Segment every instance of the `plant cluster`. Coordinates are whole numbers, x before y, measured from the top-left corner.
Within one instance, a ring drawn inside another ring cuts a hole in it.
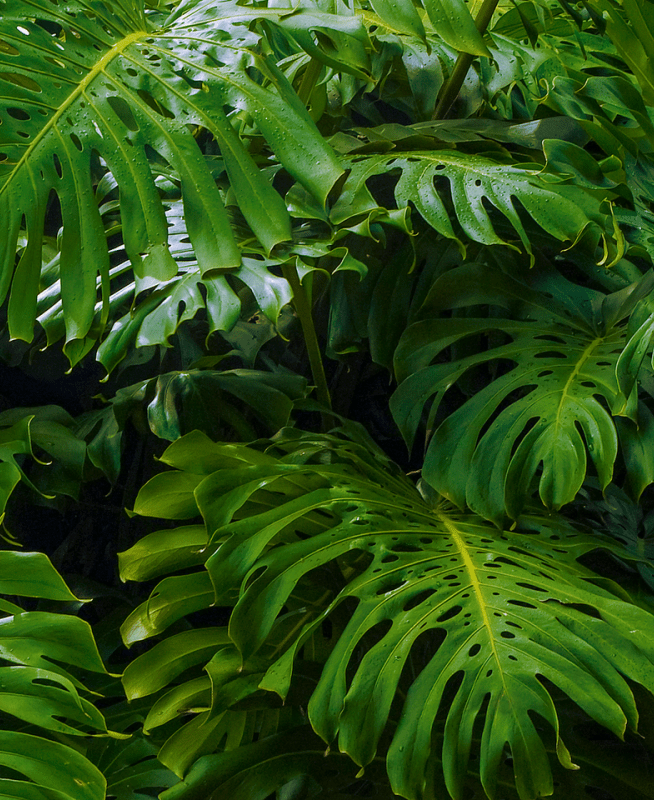
[[[350,798],[452,800],[654,799],[654,360],[654,0],[0,0],[0,400],[0,512],[4,527],[0,565],[0,797],[15,800],[346,800]]]

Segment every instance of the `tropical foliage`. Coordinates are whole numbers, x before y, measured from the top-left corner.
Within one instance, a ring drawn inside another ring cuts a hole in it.
[[[654,489],[654,0],[152,0],[0,0],[0,368],[4,376],[0,417],[0,797],[15,800],[288,800],[370,798],[497,800],[654,798]]]

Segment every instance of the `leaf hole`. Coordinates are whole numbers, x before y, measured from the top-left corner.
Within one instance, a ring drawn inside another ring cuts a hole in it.
[[[408,601],[403,607],[403,611],[409,611],[423,603],[433,595],[436,593],[434,589],[427,589],[420,592]]]
[[[565,353],[558,351],[546,351],[540,352],[535,354],[534,358],[551,358],[566,359],[569,357]]]
[[[421,552],[421,548],[414,545],[403,544],[399,544],[392,547],[393,552],[408,553],[414,553]]]
[[[481,646],[477,643],[472,646],[468,652],[468,657],[473,657],[479,653],[481,649]]]
[[[554,335],[550,334],[540,334],[533,337],[534,339],[563,344],[566,344],[566,340],[559,336]],[[549,293],[544,293],[544,295],[550,299],[553,299],[553,295]]]
[[[377,596],[379,596],[393,592],[405,585],[405,581],[397,581],[386,586],[381,587],[376,593]]]
[[[447,621],[457,616],[462,610],[461,606],[457,605],[449,609],[443,614],[437,618],[437,622],[440,623]]]
[[[513,639],[515,638],[515,634],[509,631],[502,631],[500,634],[501,638],[508,639]]]
[[[520,583],[515,583],[518,587],[542,593],[546,593],[548,591],[540,587],[530,583]],[[513,601],[517,603],[519,601]]]
[[[53,163],[56,171],[60,180],[63,176],[63,168],[60,160],[57,154],[53,152]]]
[[[534,605],[524,601],[511,599],[507,601],[509,604],[525,608],[533,609],[537,608]]]
[[[115,114],[120,120],[129,130],[134,131],[139,130],[139,127],[128,104],[122,97],[114,96],[107,97],[107,102]]]
[[[24,121],[30,120],[30,115],[23,109],[14,107],[10,107],[6,109],[8,115],[13,118],[17,120]]]
[[[174,119],[174,114],[168,109],[161,104],[148,92],[140,88],[137,92],[139,96],[148,107],[160,115],[168,119]]]

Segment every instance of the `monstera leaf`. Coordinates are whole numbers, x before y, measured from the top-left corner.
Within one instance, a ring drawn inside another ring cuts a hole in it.
[[[42,736],[42,731],[58,737],[64,734],[82,738],[92,734],[107,734],[107,727],[102,714],[83,694],[84,686],[75,674],[80,668],[97,673],[106,673],[88,623],[73,616],[48,612],[26,612],[14,603],[2,599],[0,607],[8,615],[0,619],[0,710],[10,718],[4,718],[0,738],[0,765],[10,768],[10,779],[6,772],[0,780],[0,792],[3,796],[25,800],[57,799],[62,800],[104,800],[106,782],[101,772],[76,747]],[[67,602],[80,603],[44,554],[1,551],[0,556],[0,593]],[[18,732],[15,724],[18,720],[30,732]]]
[[[258,688],[290,699],[302,671],[293,667],[313,658],[317,672],[307,713],[315,732],[364,768],[374,760],[383,736],[389,735],[387,766],[393,792],[409,799],[422,797],[435,769],[452,797],[459,797],[473,755],[479,757],[479,777],[488,796],[493,796],[507,745],[513,762],[517,792],[523,800],[552,793],[552,777],[547,750],[534,719],[541,716],[555,735],[557,760],[569,769],[575,766],[559,734],[560,723],[553,697],[561,691],[596,721],[619,736],[637,724],[636,705],[625,678],[646,685],[654,678],[653,615],[626,601],[618,588],[581,565],[577,559],[597,548],[597,541],[551,518],[525,517],[522,530],[500,531],[482,519],[424,499],[409,480],[376,448],[335,436],[295,433],[253,446],[214,444],[196,432],[171,444],[162,459],[175,469],[156,476],[141,490],[134,509],[143,515],[192,520],[200,514],[203,524],[157,533],[156,553],[146,543],[122,555],[122,567],[142,577],[166,567],[161,555],[164,538],[205,560],[200,572],[162,581],[189,579],[187,592],[201,580],[209,604],[232,607],[228,632],[208,629],[176,633],[137,659],[124,675],[127,691],[135,696],[155,692],[213,654],[205,669],[212,684],[199,672],[195,683],[180,684],[159,702],[162,723],[184,705],[214,707],[214,725],[226,708]],[[201,759],[169,797],[204,798],[249,759]],[[172,620],[157,615],[163,588],[122,626],[126,642],[160,634]],[[317,591],[312,602],[297,602],[312,584]],[[334,620],[331,637],[324,640],[325,623]],[[190,594],[182,614],[197,608]]]
[[[638,421],[637,376],[651,340],[654,322],[649,305],[639,299],[651,292],[652,275],[610,296],[579,287],[546,270],[518,279],[484,266],[471,264],[450,271],[435,283],[423,309],[425,318],[408,327],[395,354],[397,376],[402,382],[391,401],[392,412],[408,443],[412,444],[425,404],[435,397],[429,413],[428,429],[438,417],[440,402],[450,387],[480,365],[498,364],[485,385],[439,424],[429,440],[423,476],[437,490],[460,507],[466,506],[501,525],[506,514],[516,520],[536,482],[542,502],[554,510],[573,500],[585,479],[589,454],[603,489],[610,483],[618,446],[617,428],[609,410]],[[512,313],[514,318],[465,316],[435,317],[439,309],[464,309],[484,303]],[[455,357],[442,363],[431,363],[449,347]],[[636,330],[629,330],[623,323],[635,307]]]
[[[6,296],[12,279],[18,234],[25,219],[27,242],[17,266],[9,306],[9,328],[13,337],[31,340],[40,270],[44,219],[51,191],[59,198],[63,223],[61,243],[61,289],[68,340],[83,339],[92,324],[96,299],[96,276],[100,274],[103,313],[107,314],[109,258],[101,219],[92,188],[104,163],[119,183],[123,241],[136,276],[162,281],[171,279],[178,270],[169,250],[168,230],[161,200],[149,164],[153,152],[176,173],[181,190],[187,229],[202,273],[239,268],[242,260],[219,191],[193,135],[192,126],[208,128],[218,143],[241,211],[266,250],[290,238],[289,216],[282,200],[239,139],[224,109],[236,109],[251,116],[281,164],[322,202],[342,169],[285,78],[270,59],[256,53],[258,36],[248,30],[254,16],[232,2],[204,4],[181,3],[169,18],[135,0],[119,0],[115,5],[75,3],[59,8],[46,1],[26,6],[22,0],[4,2],[0,27],[0,69],[2,125],[0,168],[0,207],[6,221],[0,241],[0,296]],[[268,15],[273,21],[288,12],[274,11]]]
[[[603,238],[607,261],[609,245],[617,258],[625,247],[620,233],[614,231],[613,223],[600,207],[606,195],[598,196],[580,186],[550,184],[540,176],[538,169],[515,164],[505,164],[484,156],[438,149],[433,151],[413,151],[409,154],[361,155],[350,157],[351,170],[338,201],[332,210],[331,218],[337,225],[364,214],[378,216],[382,210],[365,183],[376,175],[400,173],[394,192],[398,209],[396,215],[410,203],[433,228],[445,237],[458,241],[446,203],[450,199],[442,187],[446,181],[455,216],[465,236],[474,241],[490,245],[507,243],[496,231],[488,206],[497,210],[510,224],[526,252],[534,259],[530,242],[515,204],[516,199],[539,227],[560,241],[577,242],[588,227],[594,239]],[[618,239],[613,242],[614,232]]]

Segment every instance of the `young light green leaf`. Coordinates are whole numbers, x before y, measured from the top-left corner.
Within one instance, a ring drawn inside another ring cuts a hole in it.
[[[207,573],[193,573],[188,575],[165,578],[155,588],[147,601],[138,606],[127,618],[121,627],[121,634],[124,642],[127,646],[159,634],[179,619],[194,612],[210,607],[214,603],[215,595],[212,583]]]
[[[152,649],[138,657],[128,665],[122,677],[123,686],[129,700],[148,695],[158,691],[169,684],[186,670],[195,665],[207,663],[216,650],[231,646],[231,641],[226,628],[201,628],[203,629],[185,631],[172,636],[157,644]]]
[[[42,553],[34,552],[30,553],[2,551],[0,555],[0,592],[4,594],[28,597],[33,597],[64,601],[80,601],[69,589],[46,555]]]

